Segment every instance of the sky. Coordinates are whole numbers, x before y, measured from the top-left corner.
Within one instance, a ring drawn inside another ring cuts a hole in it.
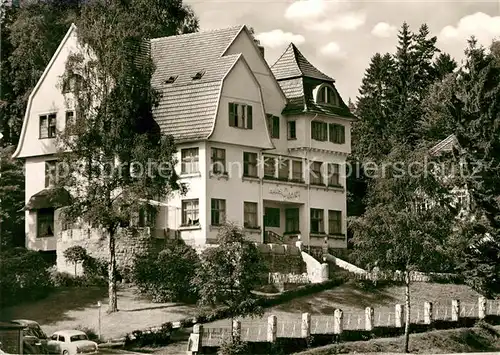
[[[345,0],[274,0],[270,1],[258,0],[185,0],[194,10],[200,21],[200,30],[216,29],[243,24],[254,28],[257,37],[265,48],[265,58],[270,66],[276,61],[289,44],[293,42],[311,63],[319,69],[336,80],[336,87],[346,103],[349,98],[355,101],[365,71],[375,53],[394,53],[397,41],[397,31],[406,20],[412,31],[417,31],[421,24],[426,23],[432,34],[438,37],[438,48],[449,53],[459,61],[463,58],[463,52],[471,35],[475,36],[481,44],[488,46],[494,38],[500,38],[500,0],[478,1],[384,1],[362,0],[355,1]]]

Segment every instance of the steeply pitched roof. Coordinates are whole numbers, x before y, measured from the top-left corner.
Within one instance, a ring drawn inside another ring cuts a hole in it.
[[[154,112],[155,119],[164,134],[171,134],[180,141],[187,140],[204,139],[210,135],[216,115],[218,100],[223,79],[236,62],[240,55],[221,55],[243,28],[242,26],[160,38],[151,40],[151,52],[156,69],[152,79],[152,84],[162,95],[158,106]],[[192,80],[199,71],[203,73],[200,79]],[[176,77],[174,83],[165,83],[171,77]]]
[[[46,188],[33,195],[23,209],[24,210],[35,210],[47,208],[58,208],[62,207],[67,206],[71,203],[71,196],[69,192],[63,188]]]
[[[307,77],[330,82],[334,82],[334,79],[321,72],[308,61],[293,43],[290,44],[278,60],[272,65],[271,69],[277,80],[289,79],[299,77]]]
[[[327,115],[340,116],[348,118],[355,118],[343,101],[337,91],[339,102],[338,106],[320,104],[315,102],[313,95],[313,89],[324,83],[331,85],[336,92],[334,85],[334,79],[321,72],[309,62],[292,42],[271,68],[272,71],[284,93],[288,102],[282,113],[286,115],[300,114],[305,112],[322,114]]]

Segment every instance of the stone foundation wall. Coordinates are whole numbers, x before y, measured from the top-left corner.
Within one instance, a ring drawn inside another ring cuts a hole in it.
[[[92,228],[88,228],[61,230],[61,224],[56,213],[55,234],[57,238],[56,259],[57,269],[62,272],[68,272],[74,275],[74,265],[66,262],[63,252],[70,247],[77,245],[82,246],[91,257],[108,261],[109,257],[109,248],[108,239],[105,233],[100,229]],[[118,230],[116,238],[116,257],[118,270],[125,270],[133,265],[136,255],[141,254],[152,248],[160,248],[162,241],[151,236],[151,232],[149,228],[127,228]],[[77,274],[81,274],[83,270],[80,264],[77,267]]]

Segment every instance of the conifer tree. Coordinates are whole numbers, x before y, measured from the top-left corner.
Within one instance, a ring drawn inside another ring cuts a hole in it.
[[[462,149],[460,158],[467,168],[464,174],[456,175],[455,184],[467,188],[472,198],[472,206],[471,215],[461,223],[457,234],[462,240],[463,249],[459,258],[463,274],[470,285],[484,294],[493,295],[500,293],[500,57],[493,44],[489,52],[483,47],[479,46],[474,38],[469,41],[464,67],[457,74],[456,85],[447,106],[448,110],[443,118],[445,122],[451,118],[456,128],[454,132]]]

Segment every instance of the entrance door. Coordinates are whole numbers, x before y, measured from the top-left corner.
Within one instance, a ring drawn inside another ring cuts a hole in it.
[[[286,222],[285,227],[285,233],[300,233],[299,212],[299,208],[287,208],[285,211]]]

